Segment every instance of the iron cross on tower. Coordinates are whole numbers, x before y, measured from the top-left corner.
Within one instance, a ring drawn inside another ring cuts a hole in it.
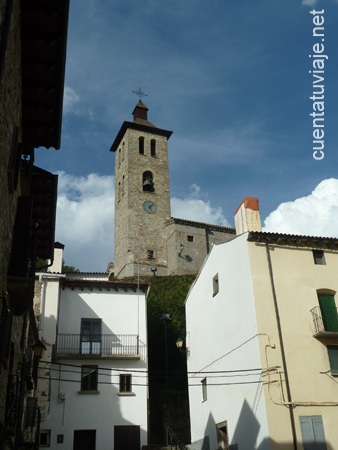
[[[140,86],[137,91],[131,91],[134,93],[138,96],[141,101],[141,99],[142,97],[147,96],[149,96],[143,92]]]

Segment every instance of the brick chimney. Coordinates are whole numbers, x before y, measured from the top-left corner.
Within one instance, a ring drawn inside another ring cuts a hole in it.
[[[234,215],[235,221],[236,234],[241,234],[250,231],[261,231],[261,225],[259,209],[259,201],[257,197],[245,197],[241,203],[236,210]]]

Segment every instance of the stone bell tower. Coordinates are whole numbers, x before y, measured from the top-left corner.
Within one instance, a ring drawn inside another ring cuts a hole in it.
[[[166,275],[168,264],[167,257],[165,221],[170,218],[170,194],[168,164],[168,140],[173,132],[158,128],[148,121],[148,108],[140,99],[133,111],[133,121],[123,123],[113,143],[110,150],[115,152],[115,218],[114,241],[114,277],[119,278],[134,277],[138,275],[151,275],[151,268],[158,275]]]

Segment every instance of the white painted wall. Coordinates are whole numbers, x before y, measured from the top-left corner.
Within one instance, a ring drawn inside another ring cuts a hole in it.
[[[245,234],[225,243],[214,246],[189,293],[186,303],[187,334],[190,353],[188,357],[190,413],[191,420],[192,448],[214,449],[218,447],[215,424],[227,421],[229,444],[238,444],[239,450],[259,447],[262,450],[271,449],[265,439],[268,435],[264,396],[260,379],[260,371],[237,372],[240,370],[259,369],[265,365],[260,360],[258,340],[267,338],[257,335],[256,319],[247,244]],[[203,401],[201,381],[205,376],[207,380],[207,400]],[[217,273],[219,281],[219,293],[213,296],[213,278]]]
[[[134,291],[130,290],[126,292],[120,287],[117,293],[113,289],[109,292],[103,288],[102,291],[96,288],[92,289],[86,288],[82,291],[78,288],[73,290],[70,288],[66,288],[61,292],[58,333],[80,333],[81,318],[102,318],[102,334],[139,334],[142,341],[146,343],[146,337],[145,296],[141,292],[139,296]]]
[[[147,400],[148,396],[147,359],[146,347],[147,343],[146,310],[145,294],[135,292],[131,289],[106,290],[103,285],[101,292],[98,288],[66,288],[60,290],[59,310],[55,312],[55,296],[47,296],[45,310],[49,318],[57,316],[57,333],[69,333],[80,334],[81,318],[102,318],[102,334],[139,334],[141,340],[145,345],[142,356],[140,360],[75,359],[59,360],[48,367],[44,367],[44,376],[51,378],[50,401],[49,410],[41,424],[41,430],[51,430],[51,450],[73,449],[73,430],[96,429],[96,450],[113,449],[114,435],[114,425],[139,425],[141,429],[141,445],[147,445]],[[90,364],[99,366],[98,393],[81,393],[81,364]],[[119,373],[132,373],[133,389],[132,395],[119,395]],[[57,444],[57,437],[61,433],[64,437],[64,444]],[[60,401],[60,393],[64,396],[65,400]],[[45,330],[49,337],[53,332]]]

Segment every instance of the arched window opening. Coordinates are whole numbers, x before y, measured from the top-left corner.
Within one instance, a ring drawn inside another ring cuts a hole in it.
[[[151,156],[154,157],[156,156],[156,141],[155,139],[151,139]]]
[[[153,176],[152,172],[149,171],[145,171],[143,174],[143,191],[150,192],[154,192],[154,185]]]
[[[142,154],[143,156],[144,152],[144,137],[140,136],[142,137],[139,137],[139,154]]]

